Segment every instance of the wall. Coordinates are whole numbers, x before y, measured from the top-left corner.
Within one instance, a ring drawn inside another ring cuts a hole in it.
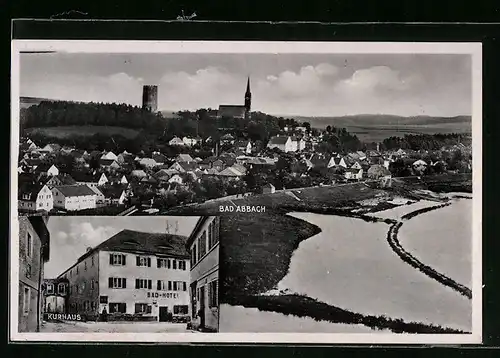
[[[99,293],[98,275],[99,265],[99,255],[95,253],[80,262],[69,270],[63,275],[68,279],[69,283],[68,313],[75,313],[91,315],[97,314]],[[94,265],[92,265],[92,257],[94,257]],[[85,262],[87,264],[87,268],[85,271]],[[94,281],[94,285],[92,289],[92,281]]]
[[[49,211],[53,209],[53,195],[51,190],[46,186],[44,186],[38,194],[37,198],[36,203],[37,210],[44,210]]]
[[[20,216],[19,219],[19,310],[19,332],[32,332],[36,331],[37,327],[38,314],[37,309],[40,280],[43,276],[43,265],[40,261],[41,241],[37,234],[33,228],[27,217]],[[26,316],[23,311],[23,296],[25,287],[30,287],[30,309]],[[31,240],[32,244],[31,255],[28,255],[27,236],[28,232],[31,236]],[[40,308],[40,317],[42,312]],[[28,269],[30,264],[31,270]],[[40,306],[42,301],[40,298]]]
[[[151,259],[151,267],[138,267],[136,264],[136,254],[119,252],[105,251],[99,253],[101,263],[99,273],[99,291],[102,296],[108,296],[108,304],[100,304],[100,313],[105,306],[109,313],[109,303],[126,303],[126,313],[131,314],[135,314],[135,303],[143,303],[152,305],[152,311],[150,315],[158,318],[160,306],[167,306],[170,313],[173,312],[173,305],[189,305],[189,281],[190,273],[189,260],[183,259],[186,263],[186,270],[172,269],[172,263],[170,269],[157,267],[157,257],[154,255],[140,255]],[[168,281],[179,281],[186,282],[186,291],[178,290],[179,291],[157,290],[157,280]],[[110,253],[118,253],[126,256],[126,266],[114,266],[109,263],[109,257]],[[126,278],[126,288],[120,289],[108,288],[109,277]],[[151,289],[135,289],[135,279],[148,279],[152,280],[152,284]],[[178,261],[181,259],[174,259]]]
[[[193,318],[193,325],[196,327],[200,325],[200,318],[196,314],[201,308],[201,303],[199,300],[199,296],[200,288],[204,287],[205,295],[204,305],[205,309],[203,313],[205,317],[205,327],[214,330],[218,330],[218,307],[209,307],[209,291],[208,287],[210,282],[214,280],[218,280],[219,254],[219,243],[216,244],[208,251],[208,232],[210,224],[215,220],[219,220],[219,218],[212,218],[204,222],[204,223],[190,247],[190,252],[193,252],[194,246],[199,247],[199,238],[204,234],[202,233],[207,232],[207,253],[202,257],[198,257],[196,262],[191,269],[191,286],[195,284],[197,288],[197,292],[196,297],[190,297],[194,302],[195,314]],[[196,252],[198,253],[198,248]]]
[[[52,295],[50,296],[46,296],[45,299],[45,303],[44,312],[51,313],[65,313],[65,298],[61,296]]]

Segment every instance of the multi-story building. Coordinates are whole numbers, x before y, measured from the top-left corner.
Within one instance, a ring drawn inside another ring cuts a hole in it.
[[[61,278],[56,279],[43,279],[43,293],[44,299],[43,301],[44,313],[67,313],[67,306],[69,283],[67,279]]]
[[[218,295],[219,289],[219,237],[220,217],[201,217],[194,229],[187,242],[191,257],[191,280],[190,287],[192,318],[192,327],[204,331],[218,331],[219,313]]]
[[[48,216],[19,216],[19,285],[18,332],[35,332],[39,330],[41,318],[43,314],[43,308],[42,285],[44,264],[49,260],[50,236],[47,226]]]
[[[91,188],[86,185],[66,185],[62,186],[56,186],[52,188],[53,204],[54,208],[63,209],[70,211],[74,211],[88,209],[95,209],[97,204],[96,202],[97,196],[95,192]]]
[[[185,246],[187,238],[183,236],[155,233],[148,233],[129,230],[123,230],[94,248],[88,248],[86,253],[79,258],[77,262],[59,276],[68,279],[69,285],[68,313],[84,314],[90,319],[95,318],[105,310],[110,315],[109,319],[130,316],[147,320],[166,321],[189,316],[189,255]]]

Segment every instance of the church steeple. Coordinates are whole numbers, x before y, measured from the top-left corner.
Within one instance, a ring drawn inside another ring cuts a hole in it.
[[[248,77],[247,81],[247,85],[245,95],[245,103],[244,105],[246,110],[247,116],[249,116],[251,109],[251,98],[250,81],[250,77]]]

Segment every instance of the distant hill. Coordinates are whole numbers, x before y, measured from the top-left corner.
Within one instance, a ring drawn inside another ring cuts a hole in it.
[[[354,115],[334,117],[318,117],[292,116],[295,120],[303,122],[309,122],[312,127],[323,128],[329,125],[337,127],[345,127],[378,126],[386,126],[409,125],[413,126],[434,125],[452,123],[471,123],[471,116],[440,117],[428,116],[412,116],[406,117],[393,115],[375,114],[361,114],[359,115]]]
[[[34,105],[37,105],[43,101],[59,101],[57,100],[44,98],[34,97],[25,97],[21,96],[20,99],[20,108],[27,108]]]

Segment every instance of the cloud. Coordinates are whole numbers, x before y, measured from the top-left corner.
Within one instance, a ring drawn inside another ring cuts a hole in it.
[[[411,89],[420,82],[420,77],[416,75],[403,75],[398,71],[386,66],[376,66],[365,69],[356,70],[351,77],[340,82],[337,87],[337,92],[361,92],[392,91],[403,91]]]
[[[91,223],[87,222],[81,223],[72,223],[70,226],[70,233],[71,241],[76,244],[82,246],[89,247],[93,247],[101,243],[109,238],[118,232],[119,230],[113,227],[109,226],[98,226],[94,227]]]

